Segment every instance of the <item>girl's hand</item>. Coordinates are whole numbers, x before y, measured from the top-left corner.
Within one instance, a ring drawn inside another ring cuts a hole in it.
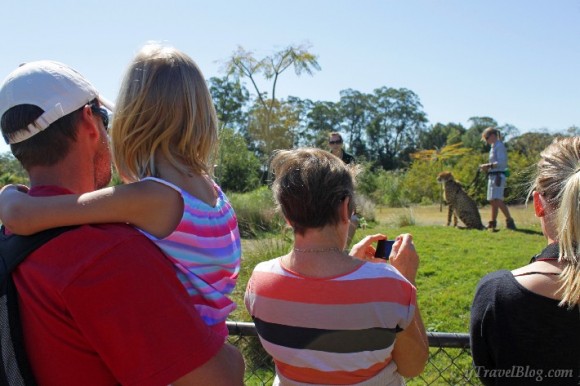
[[[24,185],[14,184],[9,184],[0,189],[0,220],[6,227],[12,231],[15,225],[17,229],[19,224],[14,224],[14,221],[19,222],[20,214],[20,208],[26,206],[26,200],[30,199],[26,193],[29,191],[28,187]],[[25,232],[24,234],[31,234]]]
[[[383,234],[376,234],[374,235],[370,235],[365,237],[351,248],[350,255],[360,260],[377,263],[386,263],[386,259],[374,258],[375,250],[373,243],[379,240],[383,240],[387,239],[387,236]]]
[[[5,191],[13,191],[15,190],[21,192],[26,193],[30,190],[29,189],[26,185],[18,184],[10,184],[6,185],[0,189],[0,196],[1,198]]]

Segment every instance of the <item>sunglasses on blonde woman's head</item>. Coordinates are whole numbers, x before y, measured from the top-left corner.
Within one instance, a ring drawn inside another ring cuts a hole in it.
[[[341,140],[329,140],[329,144],[342,144],[343,141]]]

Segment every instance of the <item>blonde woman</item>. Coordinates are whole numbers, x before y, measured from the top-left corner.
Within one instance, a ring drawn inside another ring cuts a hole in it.
[[[206,323],[225,338],[228,332],[225,322],[227,315],[237,307],[228,296],[234,288],[240,266],[241,246],[235,213],[225,195],[210,176],[211,166],[209,159],[217,141],[217,120],[210,94],[201,71],[190,57],[177,49],[149,43],[140,50],[126,72],[118,98],[111,131],[113,155],[118,172],[126,184],[80,195],[65,195],[56,197],[34,198],[11,189],[4,189],[0,200],[3,223],[15,233],[29,234],[52,227],[77,224],[120,222],[129,223],[140,229],[162,249],[174,264],[177,275],[192,298],[192,302]]]
[[[543,384],[552,385],[577,385],[580,375],[580,206],[580,137],[557,139],[542,152],[531,191],[536,215],[540,220],[548,245],[542,252],[532,258],[529,264],[511,271],[503,270],[489,274],[479,282],[471,312],[471,345],[476,372],[485,385]]]

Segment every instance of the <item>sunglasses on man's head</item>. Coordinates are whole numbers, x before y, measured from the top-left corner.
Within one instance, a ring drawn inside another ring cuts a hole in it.
[[[96,114],[100,116],[100,117],[103,122],[104,128],[108,131],[109,120],[109,116],[107,110],[99,106],[94,103],[89,103],[89,105],[92,111]]]
[[[329,144],[342,144],[343,141],[342,140],[338,140],[332,141],[334,140],[329,140]]]

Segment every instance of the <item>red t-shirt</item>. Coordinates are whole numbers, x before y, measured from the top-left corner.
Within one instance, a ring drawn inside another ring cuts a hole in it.
[[[34,374],[40,385],[166,385],[178,379],[204,363],[214,356],[224,343],[224,339],[211,331],[197,314],[186,291],[177,278],[171,264],[154,244],[130,226],[119,224],[83,225],[56,237],[27,257],[14,273],[14,280],[19,292],[21,312],[26,348]],[[62,194],[68,192],[52,187],[31,190],[32,195]]]

